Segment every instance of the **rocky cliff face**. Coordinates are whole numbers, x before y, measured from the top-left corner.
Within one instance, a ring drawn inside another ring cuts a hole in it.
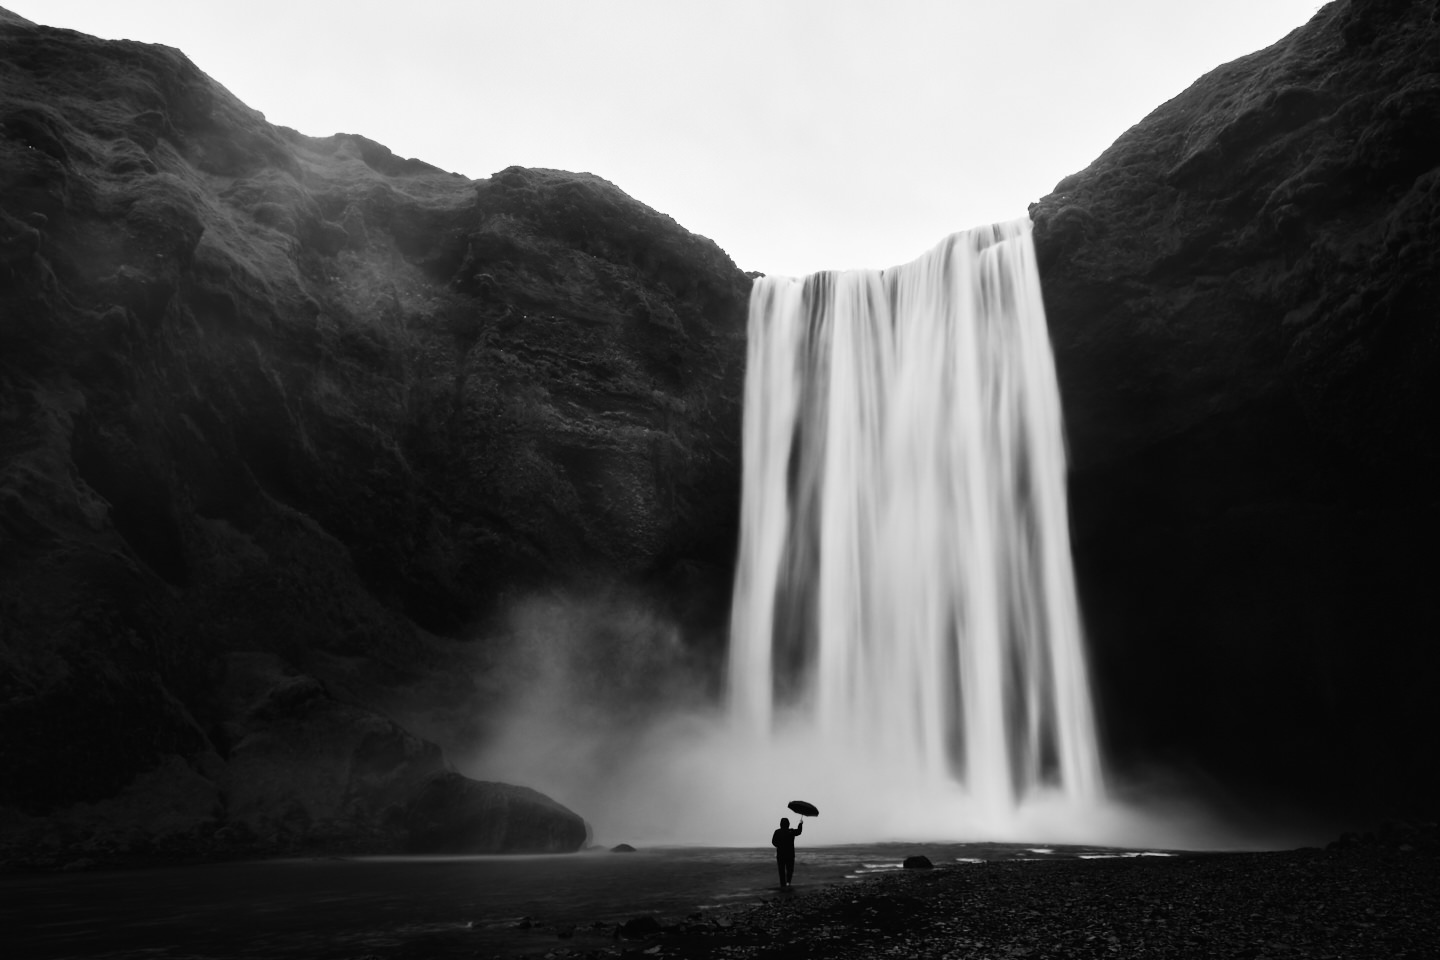
[[[0,806],[29,819],[111,799],[162,769],[195,788],[190,827],[212,830],[248,810],[263,821],[288,801],[264,793],[268,773],[304,760],[280,750],[288,736],[254,699],[305,693],[310,729],[330,728],[337,746],[299,818],[363,835],[384,811],[351,802],[361,766],[385,784],[431,775],[441,759],[372,712],[387,690],[450,670],[455,701],[480,696],[454,664],[455,644],[483,634],[502,601],[537,584],[604,575],[664,591],[679,617],[725,596],[738,495],[739,400],[747,281],[720,249],[593,175],[512,167],[480,182],[405,159],[358,135],[313,138],[269,124],[169,47],[95,39],[2,15],[0,19],[0,760]]]
[[[1274,46],[1216,69],[1128,131],[1101,157],[1031,208],[1069,430],[1077,569],[1112,753],[1123,761],[1160,757],[1191,762],[1226,780],[1360,809],[1425,807],[1440,800],[1440,767],[1429,741],[1440,724],[1436,539],[1440,529],[1440,86],[1440,6],[1431,0],[1338,0]]]

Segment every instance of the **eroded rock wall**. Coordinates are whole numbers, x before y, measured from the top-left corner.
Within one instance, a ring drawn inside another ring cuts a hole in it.
[[[1216,69],[1132,128],[1089,168],[1068,178],[1031,209],[1067,419],[1076,563],[1111,754],[1124,765],[1159,758],[1293,799],[1372,811],[1430,808],[1440,799],[1440,767],[1428,742],[1440,724],[1436,539],[1440,531],[1440,8],[1434,0],[1338,0],[1276,45]]]
[[[360,713],[326,710],[323,723],[373,734],[384,691],[443,676],[457,705],[479,696],[451,643],[482,637],[507,599],[537,585],[603,575],[663,594],[680,617],[725,595],[734,534],[746,279],[720,249],[592,175],[513,167],[480,182],[404,158],[357,134],[315,138],[269,124],[171,48],[48,29],[9,15],[0,20],[0,754],[0,801],[30,818],[109,798],[176,758],[214,785],[260,754],[257,730],[225,732],[243,719],[226,691],[235,653],[268,655]],[[210,825],[269,801],[231,789],[218,793]],[[251,794],[266,776],[246,774]]]

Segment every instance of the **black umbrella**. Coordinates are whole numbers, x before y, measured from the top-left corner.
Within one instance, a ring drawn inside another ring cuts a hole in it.
[[[819,812],[815,806],[807,802],[798,800],[788,803],[788,809],[803,816],[817,817]]]

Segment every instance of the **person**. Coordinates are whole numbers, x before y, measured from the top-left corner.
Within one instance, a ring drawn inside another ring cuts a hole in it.
[[[795,855],[794,841],[803,831],[803,817],[795,829],[791,830],[789,826],[790,822],[788,818],[781,818],[779,827],[772,835],[772,844],[776,849],[776,856],[781,888],[789,886],[794,873]]]

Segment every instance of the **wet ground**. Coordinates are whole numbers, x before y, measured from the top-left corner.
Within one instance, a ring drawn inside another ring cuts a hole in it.
[[[582,953],[626,947],[615,931],[623,923],[647,916],[672,929],[686,924],[720,930],[770,901],[803,900],[900,869],[904,856],[922,853],[939,867],[996,862],[1162,857],[1162,851],[1124,851],[1079,847],[1035,847],[1013,844],[883,844],[800,848],[794,888],[780,892],[770,848],[668,848],[627,853],[591,852],[566,856],[503,857],[313,859],[0,877],[0,920],[8,943],[33,960],[68,958],[218,958],[467,957],[522,953]]]
[[[1429,842],[1380,842],[1318,849],[1096,860],[1000,861],[871,877],[846,886],[830,886],[804,897],[775,897],[724,925],[692,921],[633,942],[578,953],[578,957],[606,958],[629,955],[646,960],[869,960],[892,957],[944,960],[1387,960],[1436,960],[1440,955],[1440,849],[1431,826]],[[548,951],[552,960],[576,960],[577,952],[562,947]]]

